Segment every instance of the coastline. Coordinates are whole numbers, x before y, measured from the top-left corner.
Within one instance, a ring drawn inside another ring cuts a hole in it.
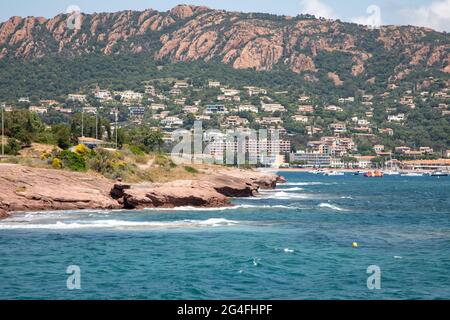
[[[96,175],[58,170],[27,167],[19,165],[0,165],[0,219],[6,218],[15,212],[24,212],[71,210],[82,210],[91,209],[96,210],[121,209],[172,208],[187,206],[205,208],[231,207],[230,200],[235,197],[252,197],[257,195],[260,189],[270,189],[275,188],[277,183],[285,180],[278,175],[273,173],[222,167],[204,169],[199,179],[179,180],[163,183],[127,183],[115,181]]]
[[[277,172],[300,172],[307,173],[311,171],[319,170],[328,171],[335,171],[347,173],[353,173],[359,171],[361,172],[372,171],[376,169],[347,169],[325,168],[316,169],[312,168],[280,168],[274,171]],[[398,170],[393,170],[399,172],[400,174],[415,173],[427,173],[431,171],[423,170],[412,170],[400,169]],[[383,170],[381,171],[385,171],[387,170]]]

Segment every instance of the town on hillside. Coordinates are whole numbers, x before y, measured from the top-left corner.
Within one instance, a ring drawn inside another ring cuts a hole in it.
[[[229,145],[226,140],[226,133],[265,129],[279,132],[279,145],[275,156],[263,160],[259,159],[258,164],[268,166],[305,168],[367,169],[384,167],[417,170],[436,170],[450,167],[450,151],[446,142],[438,139],[426,140],[418,146],[411,137],[406,124],[424,122],[422,110],[444,120],[449,116],[450,89],[446,86],[430,86],[428,90],[413,88],[407,91],[391,83],[383,93],[375,95],[359,91],[355,96],[328,98],[313,95],[306,92],[300,94],[251,86],[237,87],[211,79],[202,83],[186,79],[169,78],[145,81],[137,88],[118,91],[108,88],[95,87],[68,94],[64,99],[53,97],[41,101],[25,97],[1,103],[2,115],[22,110],[38,115],[47,126],[59,123],[69,123],[74,116],[82,119],[78,142],[93,148],[99,145],[117,146],[119,129],[143,126],[160,132],[167,147],[176,143],[173,132],[178,129],[192,130],[195,121],[201,121],[204,130],[213,129],[219,130],[211,140],[210,155],[217,159],[223,158]],[[82,122],[95,117],[95,128],[85,129]],[[249,141],[245,148],[258,151],[259,145]],[[449,132],[441,132],[436,128],[435,137],[449,136]],[[421,134],[421,128],[417,127],[417,135]]]

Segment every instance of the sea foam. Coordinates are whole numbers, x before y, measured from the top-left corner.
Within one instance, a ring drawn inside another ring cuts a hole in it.
[[[303,188],[295,187],[291,188],[283,188],[271,190],[266,190],[262,191],[262,193],[277,192],[281,191],[285,192],[290,191],[300,191],[304,190]]]
[[[288,183],[279,184],[279,186],[310,186],[327,185],[334,185],[338,183],[333,183],[315,182],[286,182]]]
[[[141,229],[164,228],[185,228],[208,227],[213,227],[234,226],[241,223],[238,221],[228,220],[224,218],[213,218],[205,220],[193,220],[171,221],[157,221],[147,222],[135,221],[113,220],[100,220],[66,223],[59,221],[52,224],[40,224],[8,223],[0,224],[0,229],[46,229],[53,230],[88,229],[123,229],[132,228]]]
[[[328,203],[320,203],[318,206],[318,207],[323,208],[329,209],[337,211],[349,211],[347,210],[339,207],[339,206]]]

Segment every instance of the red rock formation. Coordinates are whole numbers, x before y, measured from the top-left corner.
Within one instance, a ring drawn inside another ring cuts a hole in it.
[[[8,217],[9,215],[5,210],[0,208],[0,219],[3,219]]]
[[[152,184],[115,184],[111,191],[111,196],[116,199],[127,208],[131,209],[142,208],[165,207],[190,206],[207,207],[220,207],[230,205],[230,197],[251,197],[257,195],[259,187],[267,189],[275,187],[277,182],[283,182],[284,179],[274,174],[262,173],[255,171],[249,171],[232,169],[226,170],[227,169],[215,170],[207,171],[207,177],[199,180],[189,180],[177,181],[161,184],[156,183]]]
[[[283,182],[282,178],[274,174],[264,173],[254,171],[231,169],[212,169],[206,172],[207,178],[196,180],[188,180],[165,183],[130,184],[116,183],[101,177],[78,173],[56,170],[23,167],[18,165],[0,165],[0,219],[8,216],[7,212],[18,211],[64,210],[75,209],[112,209],[125,208],[129,209],[153,207],[172,207],[185,206],[208,207],[218,207],[230,205],[230,197],[248,197],[255,196],[260,188],[274,188],[277,182]]]
[[[120,208],[119,203],[110,197],[111,182],[103,178],[89,176],[85,174],[36,168],[30,168],[14,165],[0,165],[0,208],[7,211],[29,211],[46,210],[91,209],[103,209]]]
[[[336,87],[337,86],[341,86],[343,85],[343,81],[342,81],[337,73],[329,72],[328,74],[328,78],[332,80]]]

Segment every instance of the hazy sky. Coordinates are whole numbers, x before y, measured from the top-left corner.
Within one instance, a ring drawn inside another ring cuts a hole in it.
[[[4,21],[13,15],[24,16],[38,16],[51,17],[65,11],[70,5],[75,5],[81,8],[82,12],[88,13],[97,12],[111,12],[128,9],[139,10],[150,8],[165,11],[180,3],[203,5],[213,8],[249,12],[264,12],[294,16],[300,13],[310,13],[328,18],[338,19],[366,24],[373,24],[374,19],[382,24],[409,24],[430,27],[442,31],[450,32],[450,0],[158,0],[94,0],[1,0],[0,7],[0,21]],[[378,10],[367,12],[368,7],[374,5],[380,8],[378,15]]]

